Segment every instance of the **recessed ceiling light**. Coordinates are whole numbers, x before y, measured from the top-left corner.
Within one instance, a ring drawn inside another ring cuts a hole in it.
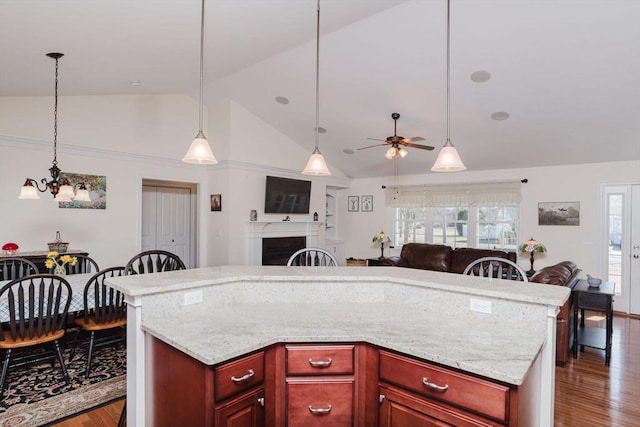
[[[508,119],[510,117],[509,113],[505,112],[494,112],[491,116],[492,119],[500,121]]]
[[[285,104],[285,105],[289,103],[289,102],[288,98],[282,96],[278,96],[275,98],[276,102],[277,102],[281,104]]]
[[[325,134],[323,133],[327,133],[327,130],[326,129],[322,127],[318,127],[318,133]],[[314,131],[315,133],[315,129],[314,127]]]
[[[471,80],[478,83],[482,83],[487,81],[491,78],[491,74],[487,71],[481,70],[473,72],[470,76]]]
[[[354,150],[350,149],[343,149],[343,153],[351,155],[354,154]]]
[[[140,86],[141,84],[141,82],[137,80],[134,80],[129,82],[131,86]]]

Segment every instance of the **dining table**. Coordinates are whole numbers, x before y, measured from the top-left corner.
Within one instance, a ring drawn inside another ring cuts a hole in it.
[[[69,309],[69,313],[77,312],[84,309],[84,289],[87,282],[95,273],[84,273],[68,275],[64,277],[71,286],[71,299]],[[7,297],[3,294],[0,298],[0,322],[5,322],[9,321],[9,309]],[[0,290],[5,285],[11,282],[11,280],[7,280],[3,281],[0,281]],[[88,303],[91,309],[93,299],[89,298]]]

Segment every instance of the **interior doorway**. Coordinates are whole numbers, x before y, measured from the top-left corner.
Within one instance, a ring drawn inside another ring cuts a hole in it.
[[[603,242],[605,242],[604,279],[615,284],[614,310],[631,314],[640,315],[640,184],[622,184],[610,185],[603,185]]]
[[[141,251],[156,249],[165,250],[177,254],[189,269],[196,266],[196,217],[197,185],[192,183],[153,180],[143,179],[142,186],[142,192]]]

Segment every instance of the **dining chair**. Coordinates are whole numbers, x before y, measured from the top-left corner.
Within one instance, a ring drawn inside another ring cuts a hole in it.
[[[463,273],[465,275],[512,280],[527,282],[528,280],[525,271],[516,263],[505,258],[495,257],[482,257],[468,264]]]
[[[308,247],[299,250],[292,254],[287,263],[287,266],[337,266],[338,263],[335,257],[328,251],[322,248]]]
[[[69,384],[69,379],[61,349],[60,340],[65,336],[65,329],[71,296],[71,288],[69,284],[64,278],[50,274],[37,274],[16,279],[5,285],[0,290],[0,299],[6,298],[9,310],[7,322],[0,323],[0,350],[3,355],[2,373],[0,379],[0,396],[4,391],[4,387],[9,367],[22,366],[40,361],[58,358],[65,382]],[[46,347],[51,346],[51,351],[39,352],[20,352],[37,347]]]
[[[89,377],[93,352],[95,347],[109,344],[125,342],[126,338],[127,309],[123,293],[107,285],[104,279],[123,276],[126,267],[111,267],[100,271],[89,278],[84,288],[83,303],[83,309],[81,315],[73,320],[77,327],[74,343],[69,360],[73,359],[77,346],[78,338],[82,332],[89,332],[89,337],[85,378]],[[102,333],[101,338],[96,335]]]
[[[19,257],[8,257],[4,258],[0,258],[0,281],[14,280],[28,275],[40,273],[38,267],[31,261],[27,259]]]
[[[64,266],[67,275],[75,274],[94,273],[100,271],[99,266],[95,260],[88,256],[78,255],[76,264],[72,266],[69,262]]]
[[[125,267],[125,274],[129,275],[134,274],[142,274],[149,273],[170,271],[187,269],[185,265],[179,256],[168,251],[160,250],[148,250],[140,253],[131,258]]]

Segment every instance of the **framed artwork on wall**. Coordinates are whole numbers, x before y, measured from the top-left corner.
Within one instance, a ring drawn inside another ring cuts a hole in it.
[[[580,226],[580,202],[538,202],[538,219],[539,225],[561,225]]]
[[[348,196],[348,212],[358,212],[359,210],[359,196]]]
[[[212,194],[210,197],[211,211],[221,211],[221,194]]]
[[[61,173],[61,178],[66,178],[74,184],[84,183],[88,190],[91,201],[83,201],[73,200],[69,202],[58,202],[58,207],[61,208],[86,209],[106,209],[107,201],[107,182],[106,177],[107,176],[75,173],[66,173],[65,172]]]
[[[361,198],[361,211],[364,212],[372,212],[373,210],[373,196],[371,195],[363,195]]]

